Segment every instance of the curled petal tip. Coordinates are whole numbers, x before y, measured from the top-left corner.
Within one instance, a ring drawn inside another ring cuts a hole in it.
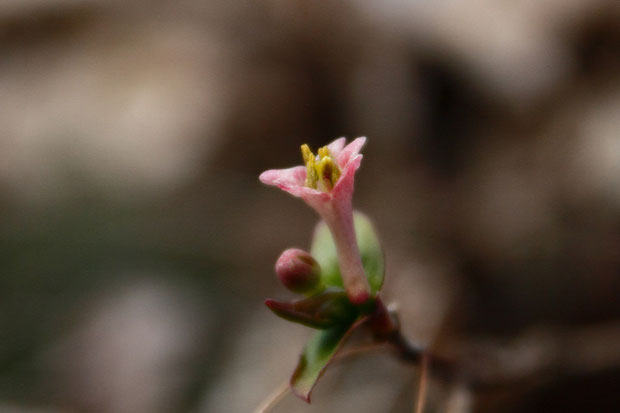
[[[364,145],[366,141],[366,137],[359,137],[354,140],[345,147],[343,149],[339,154],[337,158],[338,163],[341,167],[345,168],[347,164],[357,156]]]
[[[329,144],[327,146],[329,150],[333,155],[335,157],[339,156],[338,155],[342,150],[345,146],[346,140],[344,137],[340,137],[335,140]]]
[[[271,172],[273,171],[271,170],[269,170],[264,172],[259,175],[259,179],[262,183],[266,184],[270,184],[273,180]]]

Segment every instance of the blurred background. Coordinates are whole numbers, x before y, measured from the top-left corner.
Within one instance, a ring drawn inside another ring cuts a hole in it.
[[[249,412],[290,375],[310,330],[275,318],[262,304],[265,297],[290,298],[273,273],[274,261],[287,246],[308,247],[317,216],[301,202],[257,182],[260,171],[300,164],[299,145],[308,142],[314,149],[340,136],[368,136],[364,161],[357,178],[355,206],[373,218],[387,255],[386,301],[397,303],[406,332],[414,342],[458,352],[470,342],[506,343],[500,362],[519,383],[478,388],[433,379],[429,386],[428,412],[618,412],[620,403],[620,3],[613,0],[425,1],[227,1],[3,0],[0,11],[0,413],[100,412],[105,413]],[[288,395],[274,412],[410,412],[416,399],[418,370],[384,352],[333,365],[318,386],[311,407]]]

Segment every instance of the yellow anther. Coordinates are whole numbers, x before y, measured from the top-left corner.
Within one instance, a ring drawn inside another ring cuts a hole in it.
[[[306,165],[308,165],[308,162],[315,159],[314,155],[311,150],[307,144],[303,144],[301,147],[301,151],[305,166]]]
[[[315,164],[316,160],[315,156],[312,152],[307,144],[303,144],[301,148],[302,155],[307,171],[305,186],[310,188],[317,189],[317,183],[319,179],[316,169]]]
[[[326,191],[326,192],[331,190],[335,184],[336,180],[334,178],[337,173],[337,168],[331,157],[327,156],[322,158],[315,166],[319,180],[319,189]]]
[[[340,170],[336,162],[332,159],[330,151],[326,146],[318,149],[318,158],[313,154],[308,145],[305,144],[300,147],[307,171],[305,186],[327,192],[331,190],[340,176]]]
[[[320,159],[325,158],[323,157],[328,157],[331,155],[327,146],[325,146],[323,147],[318,149],[318,155]]]

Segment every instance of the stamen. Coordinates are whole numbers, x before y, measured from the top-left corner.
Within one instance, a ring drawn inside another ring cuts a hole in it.
[[[307,171],[305,186],[310,188],[317,189],[317,183],[319,179],[316,169],[315,164],[315,157],[307,144],[302,144],[301,149],[302,155]]]
[[[337,175],[337,167],[333,161],[330,156],[325,156],[315,165],[317,173],[321,183],[322,183],[327,191],[331,191],[337,180],[332,178]]]
[[[340,176],[340,170],[336,162],[332,159],[331,154],[327,146],[323,147],[318,150],[318,157],[314,155],[307,144],[301,146],[302,156],[307,169],[307,173],[306,177],[305,186],[323,191],[328,193],[333,188]]]
[[[307,144],[303,144],[302,146],[301,144],[301,151],[305,166],[306,165],[307,166],[310,159],[314,159],[314,156],[310,148]]]
[[[331,155],[327,146],[325,146],[318,149],[318,155],[320,159],[322,159],[326,157],[330,157],[330,155]]]

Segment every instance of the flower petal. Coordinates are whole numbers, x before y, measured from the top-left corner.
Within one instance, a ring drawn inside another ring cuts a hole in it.
[[[340,151],[336,157],[339,166],[344,169],[349,162],[357,156],[362,148],[366,141],[366,137],[359,137],[350,143]]]
[[[291,167],[293,168],[268,170],[262,173],[259,178],[264,184],[276,186],[296,197],[300,197],[316,210],[322,212],[325,203],[329,201],[332,197],[329,193],[322,192],[315,189],[309,188],[304,185],[306,174],[306,168],[303,166]]]
[[[332,198],[332,195],[329,193],[323,192],[310,188],[305,187],[301,189],[299,196],[320,215],[322,216],[329,207],[329,202]]]
[[[363,156],[364,155],[358,154],[350,160],[346,165],[338,181],[332,190],[331,195],[336,199],[351,198],[353,193],[354,185],[354,179],[356,170],[360,167]]]
[[[331,154],[333,159],[337,159],[338,156],[345,146],[346,140],[344,137],[342,137],[335,140],[329,144],[327,146]]]
[[[304,182],[306,178],[306,168],[303,166],[294,167],[285,169],[274,169],[263,172],[259,177],[260,181],[268,185],[276,186],[283,190],[288,192],[295,196],[301,196],[301,191],[304,187]]]

